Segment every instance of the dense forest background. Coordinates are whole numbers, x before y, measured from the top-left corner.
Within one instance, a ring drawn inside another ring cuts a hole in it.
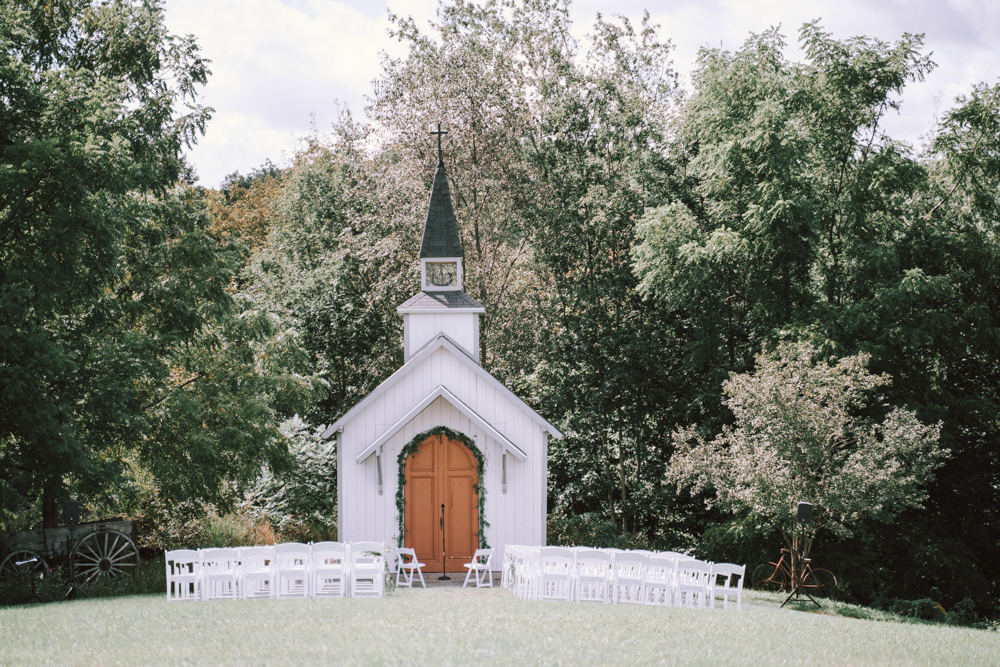
[[[402,365],[402,323],[394,308],[419,290],[417,250],[437,154],[428,129],[439,121],[448,131],[442,146],[465,250],[465,290],[485,305],[481,355],[484,367],[567,434],[549,445],[549,541],[691,550],[704,559],[754,564],[773,557],[783,543],[779,525],[717,503],[724,489],[686,483],[670,468],[683,434],[706,439],[737,423],[726,380],[753,376],[791,344],[819,359],[861,358],[874,376],[850,417],[874,424],[903,409],[939,431],[940,456],[893,512],[858,512],[817,533],[812,555],[844,580],[843,595],[864,602],[931,597],[949,606],[970,595],[982,613],[995,613],[1000,583],[990,563],[1000,541],[998,444],[1000,224],[1000,86],[981,85],[954,101],[919,148],[893,139],[881,128],[884,117],[899,111],[905,87],[935,67],[914,34],[890,43],[860,37],[837,40],[814,22],[798,30],[805,61],[789,62],[779,30],[751,36],[737,52],[704,48],[686,91],[671,66],[671,46],[647,20],[598,19],[585,45],[570,37],[567,4],[554,0],[490,4],[442,3],[437,23],[425,31],[408,18],[392,17],[393,34],[410,49],[404,58],[385,58],[362,121],[344,109],[332,130],[309,137],[287,165],[231,174],[218,191],[197,186],[180,153],[210,121],[195,92],[210,79],[194,39],[168,36],[157,2],[4,4],[0,112],[0,530],[55,524],[61,500],[76,496],[93,517],[124,514],[141,519],[150,546],[170,546],[192,540],[208,517],[224,516],[285,535],[328,536],[336,521],[334,460],[315,435]],[[806,474],[824,477],[822,460]]]

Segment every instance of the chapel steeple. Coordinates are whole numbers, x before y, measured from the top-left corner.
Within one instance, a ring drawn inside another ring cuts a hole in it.
[[[430,133],[438,136],[438,160],[431,192],[427,218],[425,224],[419,256],[421,263],[421,286],[424,291],[462,290],[462,274],[464,254],[451,198],[441,150],[441,135],[448,133],[441,130],[439,123],[437,131]]]
[[[396,309],[404,318],[404,355],[406,359],[442,333],[464,348],[474,360],[479,360],[479,316],[485,313],[485,308],[477,301],[462,291],[464,255],[441,152],[441,136],[447,132],[441,130],[438,123],[436,132],[431,132],[438,137],[438,159],[419,255],[421,274],[421,291]]]

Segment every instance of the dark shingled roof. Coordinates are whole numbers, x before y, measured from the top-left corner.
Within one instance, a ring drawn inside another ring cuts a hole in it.
[[[406,302],[399,306],[398,310],[437,310],[445,308],[450,309],[483,309],[484,307],[476,300],[462,291],[452,290],[454,291],[427,292],[423,291],[418,293]]]
[[[443,161],[439,161],[433,183],[427,220],[425,225],[419,257],[424,258],[464,257],[462,246],[450,196],[449,188]]]

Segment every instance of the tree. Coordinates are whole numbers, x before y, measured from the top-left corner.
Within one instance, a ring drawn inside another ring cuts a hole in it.
[[[295,348],[293,339],[233,300],[229,290],[235,262],[206,231],[208,220],[199,196],[178,181],[184,165],[179,151],[203,130],[212,110],[198,105],[196,92],[210,74],[193,38],[167,34],[160,1],[65,1],[48,3],[8,2],[0,6],[0,349],[0,506],[6,513],[41,494],[44,526],[58,522],[57,505],[71,489],[90,498],[129,491],[136,474],[152,474],[163,490],[212,500],[233,497],[231,486],[255,477],[262,458],[280,467],[288,455],[273,424],[277,412],[300,409],[300,399],[317,388],[290,363],[275,374],[276,348]],[[272,389],[251,398],[241,391],[258,392],[263,382]]]
[[[337,484],[336,451],[321,435],[325,427],[311,428],[295,416],[281,425],[282,431],[289,441],[289,446],[294,462],[289,470],[280,473],[265,467],[260,478],[245,499],[247,506],[272,526],[287,540],[294,539],[300,541],[336,539],[336,512]]]
[[[753,371],[756,353],[785,336],[810,340],[827,355],[869,354],[872,372],[892,375],[893,383],[883,388],[886,403],[914,409],[924,423],[942,422],[941,441],[952,453],[930,486],[926,509],[905,511],[891,536],[863,533],[842,544],[845,565],[863,542],[879,545],[867,557],[897,564],[893,574],[880,577],[877,585],[916,597],[937,594],[915,573],[948,567],[957,586],[946,595],[956,601],[976,590],[994,590],[976,574],[986,569],[984,546],[997,542],[1000,466],[996,451],[1000,327],[997,282],[996,204],[1000,101],[996,86],[978,86],[943,115],[922,153],[886,134],[882,119],[899,108],[906,83],[923,78],[933,67],[918,35],[905,35],[893,44],[861,37],[837,40],[811,22],[799,31],[806,60],[794,63],[783,57],[784,40],[775,29],[753,36],[735,53],[711,48],[701,52],[692,93],[679,108],[671,154],[685,177],[685,191],[639,220],[634,261],[641,294],[659,302],[677,319],[685,381],[697,399],[690,412],[703,427],[715,434],[733,417],[719,402],[725,375]]]
[[[811,344],[781,342],[774,356],[759,355],[755,373],[735,374],[722,386],[736,423],[708,441],[692,425],[673,432],[675,450],[668,473],[671,480],[695,492],[711,488],[715,494],[706,501],[733,513],[744,513],[764,527],[780,530],[792,555],[793,587],[797,585],[801,559],[808,556],[817,531],[827,529],[840,538],[851,535],[851,525],[868,518],[886,524],[907,508],[919,508],[927,496],[926,486],[948,452],[937,445],[942,425],[924,426],[913,411],[893,407],[880,421],[861,415],[873,391],[890,383],[889,376],[868,373],[869,355],[861,354],[834,360],[816,359],[818,352]],[[813,524],[800,534],[794,528],[794,508],[799,501],[813,503]]]

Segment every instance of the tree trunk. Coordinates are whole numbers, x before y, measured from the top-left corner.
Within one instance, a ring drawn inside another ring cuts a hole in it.
[[[602,436],[602,440],[605,450],[605,455],[604,459],[605,463],[606,478],[609,482],[608,491],[607,490],[612,522],[614,521],[616,512],[614,496],[614,485],[610,483],[612,479],[610,456],[607,434],[605,432]]]
[[[42,509],[43,529],[56,528],[59,523],[59,515],[58,506],[61,484],[54,480],[46,483],[43,490]]]

